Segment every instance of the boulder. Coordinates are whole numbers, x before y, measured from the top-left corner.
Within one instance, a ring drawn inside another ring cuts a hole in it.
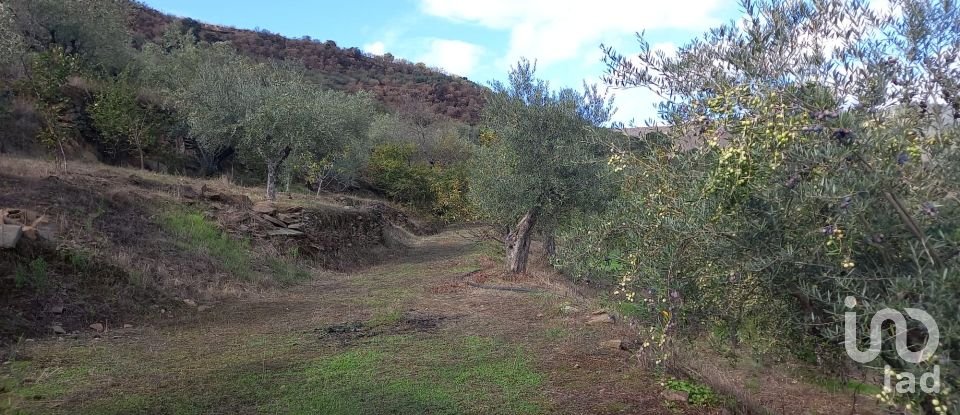
[[[54,333],[57,334],[66,334],[66,330],[60,325],[53,325],[51,328]]]
[[[89,328],[99,333],[104,331],[105,327],[102,323],[94,323],[90,325],[89,324]]]
[[[15,248],[22,235],[22,225],[0,224],[0,249],[10,249]]]

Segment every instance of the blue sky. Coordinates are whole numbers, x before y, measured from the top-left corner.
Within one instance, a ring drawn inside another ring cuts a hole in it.
[[[438,67],[481,83],[494,79],[505,79],[508,68],[522,56],[537,61],[539,76],[550,81],[553,87],[580,86],[583,80],[599,83],[604,70],[599,49],[601,43],[612,45],[624,54],[637,51],[634,32],[645,30],[653,46],[669,51],[713,26],[737,17],[741,12],[735,0],[588,0],[385,0],[367,1],[275,0],[270,2],[249,0],[146,0],[147,4],[164,12],[212,23],[249,29],[260,28],[291,37],[309,36],[315,39],[333,40],[341,47],[355,46],[374,54],[390,53],[397,57]],[[614,91],[618,109],[615,120],[627,122],[634,118],[638,123],[655,115],[655,98],[646,90]]]

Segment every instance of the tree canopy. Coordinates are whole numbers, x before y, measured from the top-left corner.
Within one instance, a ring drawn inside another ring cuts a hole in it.
[[[534,224],[539,221],[548,230],[567,214],[577,209],[589,207],[604,190],[603,176],[607,167],[598,155],[602,152],[599,125],[609,119],[611,105],[596,94],[578,92],[571,89],[550,90],[548,83],[535,77],[535,66],[525,59],[510,71],[508,84],[494,82],[482,118],[489,140],[479,148],[471,177],[471,196],[485,217],[498,223],[514,225],[525,218],[529,223],[529,229],[513,229],[507,245],[518,249],[519,261],[513,261],[511,267],[516,273],[525,270],[526,248],[519,247],[527,243]]]

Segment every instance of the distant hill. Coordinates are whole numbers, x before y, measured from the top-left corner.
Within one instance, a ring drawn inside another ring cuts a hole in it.
[[[355,47],[341,48],[333,40],[321,41],[308,38],[292,39],[265,31],[245,30],[199,22],[189,18],[180,18],[165,14],[135,2],[132,23],[134,33],[142,40],[154,40],[160,37],[171,22],[180,19],[184,25],[193,29],[200,40],[210,42],[229,41],[242,53],[255,57],[302,61],[311,71],[314,79],[324,87],[351,92],[362,90],[369,91],[389,107],[402,110],[410,110],[409,106],[472,124],[476,122],[483,103],[483,87],[463,77],[448,74],[420,63],[415,64],[388,54],[377,56],[367,54]]]

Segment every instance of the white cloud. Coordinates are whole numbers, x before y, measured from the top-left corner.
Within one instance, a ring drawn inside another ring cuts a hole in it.
[[[481,56],[484,52],[484,49],[478,45],[457,40],[441,39],[432,39],[429,43],[429,50],[417,59],[431,66],[437,66],[451,73],[463,76],[469,76],[476,67],[479,62]]]
[[[575,0],[490,0],[483,2],[455,0],[421,0],[421,9],[425,14],[456,21],[467,22],[498,30],[510,30],[510,44],[501,64],[511,64],[521,57],[536,59],[541,66],[546,66],[584,55],[586,49],[596,48],[602,42],[610,43],[619,41],[638,30],[675,29],[702,30],[719,22],[711,17],[726,0],[627,1],[607,0],[579,1]]]
[[[386,47],[383,41],[376,41],[374,42],[363,45],[362,50],[369,53],[376,55],[383,55],[386,51]]]

